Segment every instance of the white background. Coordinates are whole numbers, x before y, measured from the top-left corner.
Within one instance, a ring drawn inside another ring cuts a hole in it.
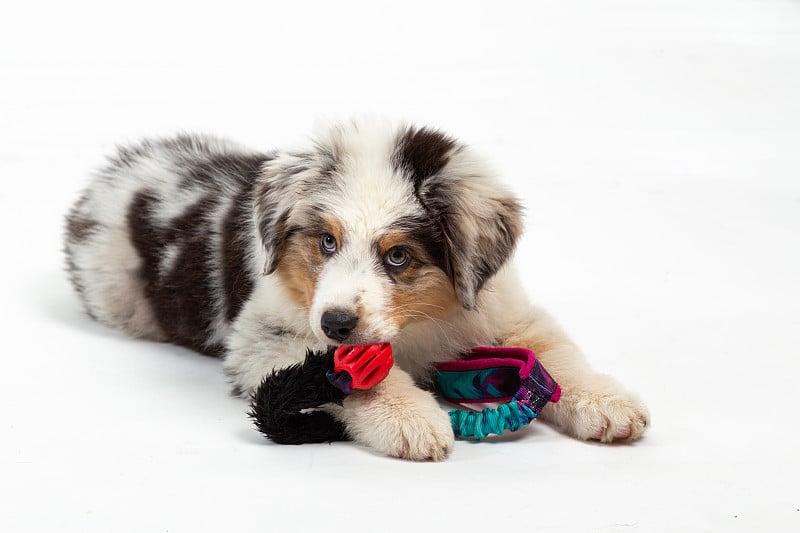
[[[798,364],[800,341],[800,3],[790,0],[485,2],[376,2],[360,5],[339,1],[314,6],[288,2],[191,4],[20,2],[4,4],[0,21],[0,187],[2,362],[0,377],[0,531],[512,531],[800,531]],[[534,300],[550,309],[585,348],[596,367],[616,375],[648,401],[653,429],[637,445],[607,446],[573,441],[540,423],[498,442],[460,443],[444,464],[410,463],[379,457],[348,443],[283,447],[268,443],[250,426],[244,402],[230,398],[218,361],[179,348],[129,340],[85,317],[62,272],[61,217],[113,144],[182,130],[214,132],[265,149],[302,140],[318,115],[340,117],[371,111],[439,126],[478,147],[526,201],[528,230],[517,255]]]

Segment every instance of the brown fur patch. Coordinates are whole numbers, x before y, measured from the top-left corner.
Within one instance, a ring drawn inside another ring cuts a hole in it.
[[[319,233],[329,233],[336,239],[339,247],[342,247],[344,236],[344,230],[339,221],[334,218],[329,216],[321,215],[318,225],[321,226]]]
[[[417,245],[407,232],[401,231],[394,231],[385,234],[379,239],[378,243],[379,253],[382,255],[392,248],[399,246],[407,248],[411,246],[415,247]]]
[[[281,259],[277,266],[276,273],[280,278],[289,295],[296,305],[309,309],[313,300],[316,283],[325,261],[319,249],[319,237],[311,234],[293,234],[286,241]]]
[[[404,271],[404,275],[412,278],[408,283],[399,283],[392,288],[391,295],[392,308],[389,314],[394,323],[400,328],[411,323],[434,319],[445,319],[456,309],[460,306],[451,281],[444,272],[437,267],[428,265],[406,274],[412,267]]]
[[[419,242],[412,234],[402,231],[386,233],[379,241],[378,246],[381,258],[393,247],[403,247],[412,257],[407,267],[397,273],[390,273],[395,282],[390,294],[391,304],[390,317],[400,329],[407,324],[425,320],[447,318],[459,305],[452,281],[444,271],[436,265],[429,255],[425,243]]]
[[[321,215],[315,215],[313,220],[309,220],[306,227],[292,231],[284,244],[280,260],[276,269],[278,275],[293,301],[298,305],[307,309],[311,306],[317,281],[326,260],[320,249],[320,238],[323,233],[329,233],[336,239],[338,246],[342,247],[343,233],[343,228],[339,221],[329,216]]]

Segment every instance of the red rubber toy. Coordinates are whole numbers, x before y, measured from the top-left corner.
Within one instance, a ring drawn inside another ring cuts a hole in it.
[[[346,372],[351,378],[351,385],[352,389],[366,390],[371,388],[385,379],[394,363],[391,346],[388,342],[378,344],[356,345],[341,345],[335,351],[333,360],[335,373]]]

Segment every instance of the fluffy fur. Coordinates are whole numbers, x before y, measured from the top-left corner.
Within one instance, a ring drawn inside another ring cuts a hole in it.
[[[340,405],[345,397],[345,393],[328,381],[327,372],[334,368],[334,348],[330,347],[326,352],[307,352],[304,362],[274,370],[266,376],[252,398],[250,415],[259,431],[275,442],[283,444],[297,444],[346,440],[347,436],[343,424],[329,414],[315,408],[327,403]]]
[[[445,458],[454,441],[447,415],[425,389],[433,363],[451,359],[475,345],[519,345],[532,349],[564,389],[562,400],[546,408],[541,416],[574,437],[605,441],[639,438],[648,423],[646,408],[610,378],[592,371],[578,348],[545,312],[529,304],[509,260],[522,229],[520,202],[470,148],[435,130],[373,121],[355,121],[330,127],[305,147],[291,151],[257,152],[213,137],[187,136],[145,142],[120,150],[96,176],[67,217],[66,249],[69,274],[91,317],[138,337],[175,343],[211,355],[221,355],[235,394],[248,397],[271,371],[301,362],[308,349],[321,350],[340,341],[325,334],[323,317],[346,316],[356,321],[342,331],[347,343],[392,342],[397,363],[386,380],[371,391],[355,394],[330,410],[355,441],[389,455],[420,460]]]

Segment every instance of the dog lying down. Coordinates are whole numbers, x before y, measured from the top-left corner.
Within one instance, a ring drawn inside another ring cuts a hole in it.
[[[540,416],[573,437],[605,442],[638,439],[648,426],[648,412],[641,402],[608,376],[593,371],[577,347],[547,313],[528,302],[510,259],[523,227],[520,202],[469,147],[434,129],[362,119],[329,127],[305,146],[294,150],[254,151],[215,137],[187,135],[144,142],[118,150],[94,178],[67,216],[66,251],[69,276],[91,317],[136,337],[177,344],[222,358],[235,395],[249,397],[270,371],[302,361],[308,348],[319,351],[329,345],[392,342],[396,363],[383,383],[328,409],[354,441],[385,454],[415,460],[443,460],[455,440],[447,414],[426,389],[434,363],[453,359],[475,346],[520,346],[532,349],[564,390],[560,403],[548,405]]]

